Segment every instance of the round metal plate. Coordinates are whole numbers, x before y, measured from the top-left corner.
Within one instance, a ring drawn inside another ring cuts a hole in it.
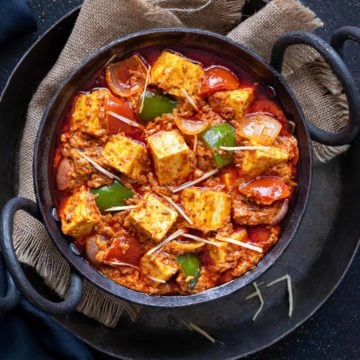
[[[283,283],[270,288],[262,288],[265,301],[265,308],[255,322],[250,321],[259,304],[256,299],[245,301],[245,297],[254,291],[251,285],[224,299],[195,307],[173,310],[143,308],[138,319],[134,324],[124,317],[116,329],[109,329],[78,313],[63,317],[55,317],[57,321],[91,346],[102,352],[121,358],[142,359],[200,359],[234,359],[260,350],[279,340],[300,325],[319,308],[339,284],[353,258],[359,243],[360,230],[358,220],[360,193],[357,189],[360,179],[360,142],[358,138],[348,154],[337,159],[328,164],[314,168],[313,188],[308,209],[298,233],[283,255],[272,268],[258,280],[266,283],[285,274],[290,274],[293,281],[295,304],[295,310],[292,318],[287,317],[288,309],[286,287]],[[14,180],[17,169],[13,161],[20,138],[28,103],[39,82],[51,67],[71,31],[78,11],[74,11],[57,24],[38,41],[17,66],[4,91],[0,104],[0,131],[8,141],[0,143],[0,153],[4,155],[0,167],[4,175],[0,180],[3,191],[0,199],[2,203],[15,193]],[[191,321],[204,329],[220,341],[212,345],[206,339],[188,331],[180,321]]]

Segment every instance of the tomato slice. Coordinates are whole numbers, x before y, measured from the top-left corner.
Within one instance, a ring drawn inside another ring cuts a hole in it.
[[[229,70],[224,67],[220,66],[212,66],[205,70],[205,75],[201,83],[200,94],[201,96],[206,97],[218,91],[227,90],[236,90],[239,86],[239,81],[235,74],[234,74]]]
[[[127,118],[131,120],[135,120],[135,115],[129,103],[126,99],[115,96],[112,93],[109,98],[109,101],[108,105],[107,110]],[[108,128],[108,133],[112,134],[120,132],[130,133],[134,132],[136,128],[131,126],[108,114],[107,116]]]
[[[271,233],[270,229],[269,229],[264,226],[260,225],[261,226],[249,227],[248,230],[248,235],[250,242],[255,243],[262,244],[267,242],[269,238]]]
[[[104,258],[105,261],[118,261],[132,264],[137,265],[142,257],[143,251],[141,243],[136,239],[132,237],[128,236],[129,237],[119,239],[115,239],[112,243],[107,253]]]
[[[270,177],[260,177],[243,185],[239,187],[239,192],[245,196],[254,198],[261,203],[265,205],[269,205],[278,200],[286,198],[290,196],[291,192],[288,186],[281,178],[269,176]]]

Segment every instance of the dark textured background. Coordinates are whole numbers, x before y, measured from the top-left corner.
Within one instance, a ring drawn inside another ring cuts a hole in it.
[[[330,298],[313,317],[287,337],[271,347],[255,355],[249,356],[250,360],[281,359],[355,359],[360,359],[360,258],[358,254],[343,281],[339,287]],[[2,45],[0,55],[0,93],[3,88],[13,68],[30,45],[47,29],[55,22],[73,8],[81,4],[82,0],[27,0],[36,15],[38,26],[37,32],[20,36]],[[360,0],[302,0],[304,4],[310,6],[325,23],[325,27],[317,32],[328,41],[332,32],[342,26],[347,25],[355,25],[360,26]],[[346,59],[360,88],[360,46],[348,44],[346,48]]]

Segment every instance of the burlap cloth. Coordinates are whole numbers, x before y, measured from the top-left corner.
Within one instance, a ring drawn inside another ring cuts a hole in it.
[[[268,60],[273,44],[282,33],[295,30],[312,31],[323,25],[313,12],[294,0],[273,0],[257,13],[241,22],[241,12],[246,0],[195,0],[191,1],[183,0],[85,0],[72,33],[56,63],[40,85],[29,106],[20,153],[20,180],[19,195],[35,200],[33,184],[32,168],[34,141],[44,109],[58,85],[68,74],[70,70],[98,48],[126,34],[147,28],[166,27],[189,27],[206,29],[226,34],[233,39],[251,48]],[[284,73],[292,87],[308,119],[327,130],[335,131],[344,126],[347,120],[347,107],[341,88],[323,61],[317,59],[317,53],[304,46],[296,46],[287,51]],[[49,286],[62,297],[66,295],[69,282],[70,267],[54,246],[43,226],[20,211],[16,216],[14,239],[15,247],[20,261],[35,268]],[[107,326],[116,326],[122,313],[126,313],[131,319],[135,319],[139,308],[108,295],[85,281],[85,291],[81,302],[77,310]],[[316,157],[321,161],[326,161],[348,147],[333,148],[315,144]]]

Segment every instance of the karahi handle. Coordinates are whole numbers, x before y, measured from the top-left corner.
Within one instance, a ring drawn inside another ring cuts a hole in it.
[[[7,202],[1,213],[1,220],[0,224],[1,228],[0,244],[6,265],[19,291],[35,306],[46,313],[56,315],[67,314],[73,311],[80,302],[83,292],[83,284],[81,279],[76,273],[71,273],[70,285],[65,300],[58,302],[54,302],[45,298],[35,290],[27,278],[16,255],[12,239],[13,229],[13,223],[15,214],[18,210],[22,210],[28,213],[35,218],[41,221],[41,217],[36,203],[28,199],[20,197],[15,197]]]
[[[319,53],[328,64],[342,86],[348,102],[349,112],[349,122],[343,129],[336,133],[326,131],[315,126],[307,121],[307,127],[312,139],[318,142],[326,145],[337,146],[348,144],[353,141],[359,132],[360,122],[360,95],[355,82],[348,68],[340,56],[343,44],[347,39],[353,39],[348,33],[341,29],[333,35],[332,43],[335,47],[335,49],[322,39],[316,35],[312,33],[300,31],[289,32],[280,37],[273,47],[271,57],[270,64],[279,72],[281,72],[285,53],[289,46],[300,44],[308,45],[318,51]],[[360,29],[356,28],[355,34],[359,36],[356,41],[360,40]],[[340,54],[336,50],[340,50]]]

